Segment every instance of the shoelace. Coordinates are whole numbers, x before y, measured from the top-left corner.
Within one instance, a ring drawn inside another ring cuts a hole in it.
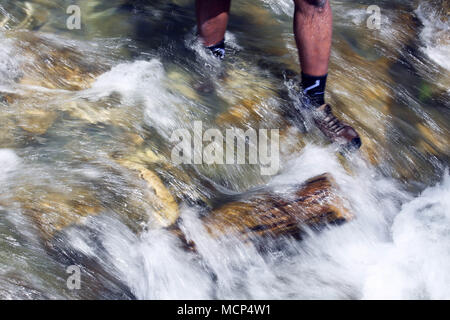
[[[325,116],[322,120],[329,130],[335,132],[333,133],[338,134],[341,130],[345,129],[343,124],[339,119],[335,117],[331,110],[331,109],[332,108],[327,105],[324,111],[325,115]]]

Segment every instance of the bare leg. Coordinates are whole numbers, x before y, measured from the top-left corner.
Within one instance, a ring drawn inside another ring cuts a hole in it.
[[[196,0],[196,8],[198,32],[205,46],[211,46],[218,43],[224,39],[228,21],[231,0]]]
[[[329,0],[295,0],[294,30],[302,72],[302,80],[303,94],[306,99],[304,104],[317,108],[318,112],[313,115],[314,121],[318,128],[332,141],[344,146],[350,150],[357,149],[361,146],[361,140],[357,132],[350,126],[337,119],[332,112],[331,106],[325,104],[324,97],[325,87],[332,40],[332,15]]]
[[[300,62],[303,73],[313,76],[321,76],[327,74],[328,70],[328,65],[330,54],[332,35],[332,14],[330,5],[328,0],[294,0],[295,4],[294,25],[294,32],[299,55]]]

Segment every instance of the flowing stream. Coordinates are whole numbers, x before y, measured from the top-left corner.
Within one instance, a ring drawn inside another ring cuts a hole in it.
[[[378,0],[381,17],[380,29],[367,27],[369,0],[332,0],[334,31],[327,97],[342,119],[352,124],[362,136],[363,146],[359,152],[343,156],[313,126],[307,114],[298,114],[298,76],[300,71],[292,28],[293,3],[289,0],[234,0],[227,37],[227,58],[221,63],[204,53],[196,38],[194,1],[188,0],[69,0],[0,1],[0,299],[450,299],[450,178],[448,170],[450,158],[450,6],[447,0]],[[265,249],[232,236],[213,239],[205,230],[200,217],[231,197],[263,185],[282,189],[326,172],[332,175],[354,218],[341,226],[330,226],[319,232],[307,229],[301,241],[288,237],[265,243]],[[274,176],[261,175],[260,165],[173,164],[171,134],[178,129],[193,130],[195,121],[202,121],[204,128],[280,128],[280,171]],[[130,162],[146,168],[171,192],[179,209],[178,225],[188,241],[195,241],[196,251],[187,250],[178,236],[154,221],[159,201],[130,167]],[[81,10],[81,29],[69,29],[67,8],[75,3]],[[81,268],[80,289],[67,286],[67,268],[73,264]]]

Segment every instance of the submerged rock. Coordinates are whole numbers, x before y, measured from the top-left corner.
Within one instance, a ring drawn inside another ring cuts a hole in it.
[[[100,64],[96,64],[92,61],[88,60],[79,49],[75,47],[75,43],[67,42],[59,42],[35,33],[27,32],[21,32],[16,35],[19,40],[18,45],[25,59],[25,64],[22,66],[23,76],[18,83],[25,85],[42,87],[50,89],[79,90],[89,88],[94,79],[106,69]]]
[[[61,231],[70,226],[80,223],[86,217],[101,213],[102,208],[97,200],[87,190],[79,189],[73,189],[66,192],[62,192],[39,190],[34,190],[27,195],[17,195],[15,201],[22,204],[22,208],[25,214],[31,218],[36,224],[44,240],[49,240],[59,231]]]
[[[156,173],[146,168],[145,166],[138,163],[124,160],[118,162],[125,167],[138,173],[139,177],[145,181],[147,188],[145,191],[150,201],[151,205],[154,209],[152,212],[153,217],[158,224],[163,227],[167,227],[175,223],[179,216],[179,210],[178,205],[173,196]]]
[[[267,126],[270,119],[277,119],[278,113],[278,108],[271,103],[274,92],[272,88],[276,87],[275,83],[267,78],[257,74],[255,70],[245,71],[235,65],[232,69],[228,70],[218,90],[219,96],[225,100],[230,106],[226,111],[218,115],[216,119],[216,123],[222,126],[249,127],[258,128],[260,123],[264,121]],[[247,69],[252,67],[246,65]]]
[[[445,154],[450,155],[450,148],[449,144],[443,141],[445,140],[439,136],[443,133],[435,131],[431,128],[422,123],[418,123],[416,127],[418,130],[422,138],[419,142],[418,147],[425,152],[435,155]]]
[[[111,125],[116,127],[127,128],[131,129],[137,127],[142,123],[142,119],[134,108],[125,106],[113,106],[103,105],[99,102],[93,103],[83,99],[78,99],[76,100],[59,104],[56,108],[69,114],[73,118],[91,124],[98,124]]]
[[[0,121],[2,125],[2,130],[0,130],[0,148],[6,148],[14,146],[15,142],[15,136],[14,132],[15,128],[15,124],[13,120],[10,119],[10,117],[4,116],[2,113],[0,116]]]
[[[40,109],[28,109],[23,112],[17,120],[18,122],[18,126],[24,130],[30,133],[40,135],[44,134],[53,123],[57,116],[56,112]]]
[[[391,112],[391,107],[393,103],[393,94],[390,82],[389,70],[392,64],[391,60],[383,57],[372,61],[367,60],[353,51],[348,44],[342,43],[337,49],[339,53],[332,63],[333,73],[330,74],[330,79],[327,84],[330,89],[331,103],[337,106],[336,110],[341,113],[339,116],[349,122],[360,134],[362,141],[361,151],[373,165],[378,165],[385,155],[382,153],[387,142],[388,134],[388,122]],[[357,74],[347,71],[345,66],[351,66],[359,71]],[[375,140],[378,142],[374,144],[368,140]],[[374,83],[374,85],[367,86]]]
[[[107,69],[105,65],[96,61],[98,53],[95,47],[91,47],[89,43],[79,42],[43,33],[21,30],[19,31],[11,31],[4,33],[5,38],[13,40],[11,46],[13,46],[18,70],[17,74],[14,79],[20,89],[26,91],[40,89],[37,91],[57,94],[65,92],[61,90],[76,91],[89,88],[94,79]],[[24,95],[19,90],[16,94],[7,94],[4,99],[10,102]],[[23,92],[27,96],[31,96],[27,92]],[[61,91],[51,91],[56,89]]]
[[[0,11],[0,28],[4,28],[8,30],[15,29],[15,30],[24,29],[36,30],[46,23],[49,19],[49,12],[43,7],[38,4],[27,1],[22,2],[12,1],[10,2],[14,5],[2,4],[7,8],[1,8],[4,9]]]

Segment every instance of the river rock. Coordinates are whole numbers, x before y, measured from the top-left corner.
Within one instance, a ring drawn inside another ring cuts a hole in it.
[[[145,190],[150,203],[154,210],[152,211],[153,217],[157,224],[162,227],[167,227],[175,223],[179,216],[179,210],[177,202],[173,196],[156,173],[148,169],[143,165],[138,163],[125,160],[121,160],[117,162],[126,168],[127,168],[137,173],[140,179],[144,180],[147,187]]]
[[[205,227],[212,236],[220,236],[232,233],[245,239],[268,236],[278,236],[285,235],[298,236],[303,226],[316,227],[328,223],[340,223],[349,220],[351,216],[336,192],[335,185],[332,179],[329,175],[324,174],[313,178],[294,188],[294,193],[287,195],[277,194],[269,190],[257,192],[239,201],[228,203],[212,211],[204,220]]]
[[[56,112],[42,109],[33,108],[26,110],[17,117],[18,125],[21,129],[33,134],[41,135],[47,132],[48,128],[52,125],[57,116]]]
[[[246,2],[242,2],[239,11],[235,14],[245,17],[246,21],[253,25],[257,25],[260,28],[270,28],[277,24],[276,20],[269,10],[265,7],[263,7],[258,3]]]
[[[269,120],[279,121],[279,115],[277,106],[272,99],[274,92],[272,88],[277,87],[275,83],[267,78],[258,75],[256,70],[250,70],[251,66],[246,65],[249,71],[242,71],[246,69],[235,66],[227,72],[222,84],[217,93],[231,106],[224,112],[217,116],[216,121],[217,125],[225,126],[255,128],[259,128],[259,124],[264,120],[264,126],[270,127]]]
[[[7,4],[9,3],[4,4],[7,8],[2,8],[2,12],[0,12],[0,28],[4,28],[8,30],[16,30],[25,29],[36,30],[47,22],[49,17],[49,12],[43,7],[38,4],[27,1],[23,2],[10,2],[12,5],[12,7]],[[6,13],[7,11],[8,15],[2,15],[2,13]]]
[[[174,165],[171,160],[171,149],[166,146],[162,146],[155,148],[148,140],[139,144],[134,145],[127,154],[119,155],[115,160],[120,164],[131,169],[144,167],[152,171],[165,181],[167,181],[166,186],[169,191],[174,197],[177,202],[186,201],[189,203],[198,203],[209,204],[207,193],[209,192],[203,188],[198,180],[198,174],[193,168]],[[159,150],[155,153],[153,150]],[[142,140],[138,139],[138,143]]]
[[[441,154],[450,154],[450,149],[449,144],[445,141],[445,137],[441,132],[437,132],[428,126],[423,123],[419,123],[416,127],[420,133],[422,138],[419,142],[418,147],[425,152],[432,154],[437,156]]]
[[[62,41],[58,42],[35,33],[23,31],[13,34],[18,39],[17,46],[23,55],[24,61],[22,67],[23,75],[19,83],[25,85],[42,87],[50,89],[76,90],[80,90],[88,88],[97,76],[107,69],[100,64],[96,63],[91,59],[86,59],[83,53],[75,47],[75,43]]]
[[[90,124],[105,124],[128,129],[132,129],[139,126],[142,122],[142,118],[139,113],[133,107],[123,106],[118,107],[105,105],[98,101],[94,103],[83,99],[77,99],[69,102],[61,103],[57,108],[62,111],[68,112],[72,118],[81,120]]]
[[[194,101],[199,101],[199,96],[196,90],[193,89],[192,85],[189,84],[191,80],[188,74],[179,69],[177,70],[171,70],[167,72],[167,78],[170,83],[168,84],[171,90],[173,90],[182,95],[188,99]]]
[[[74,188],[69,191],[63,192],[36,190],[32,191],[31,194],[25,195],[25,198],[18,196],[16,199],[17,202],[22,204],[22,208],[25,214],[31,218],[36,224],[44,240],[48,240],[52,238],[55,233],[73,225],[81,223],[83,218],[100,213],[102,209],[98,201],[94,198],[92,194],[86,190]]]
[[[385,148],[378,145],[386,146],[388,135],[387,131],[388,121],[391,115],[391,106],[393,102],[392,98],[393,94],[390,85],[391,82],[389,72],[392,63],[389,59],[384,57],[371,61],[367,60],[353,51],[347,43],[343,42],[335,49],[339,51],[337,58],[332,60],[330,78],[328,82],[329,94],[331,104],[336,106],[335,111],[336,115],[353,126],[359,133],[363,142],[361,151],[370,162],[374,165],[378,165],[384,155],[379,152]],[[344,68],[349,65],[359,71],[357,74],[350,72]],[[366,143],[369,140],[375,140],[378,144]],[[361,77],[365,80],[356,80]],[[368,82],[373,85],[367,86]]]
[[[0,113],[0,121],[2,124],[2,128],[0,131],[0,148],[9,148],[14,146],[15,142],[15,124],[13,120],[11,120],[11,118],[6,115],[2,113]]]

